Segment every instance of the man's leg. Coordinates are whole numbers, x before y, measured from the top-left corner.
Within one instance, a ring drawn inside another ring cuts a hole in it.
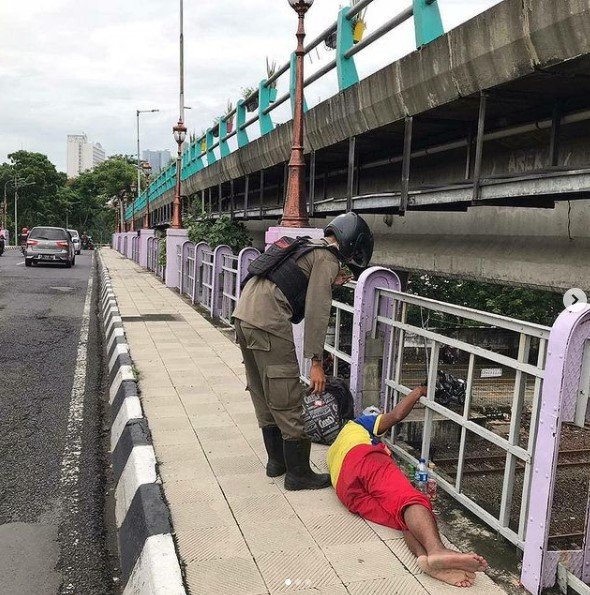
[[[260,329],[248,328],[243,328],[240,321],[236,319],[235,324],[236,334],[243,358],[247,377],[247,389],[250,393],[259,425],[261,429],[265,446],[268,456],[268,461],[266,467],[266,474],[270,477],[278,477],[286,472],[283,449],[283,442],[281,433],[269,408],[265,396],[261,373],[256,360],[255,351],[265,351],[270,349],[270,341],[267,334]]]
[[[418,504],[408,507],[404,513],[408,529],[403,533],[407,545],[417,558],[417,562],[422,571],[439,580],[458,587],[471,587],[475,580],[475,572],[485,570],[487,564],[483,558],[474,554],[462,554],[446,548],[441,540],[436,522],[430,510]]]
[[[462,554],[447,549],[442,542],[428,498],[413,487],[391,458],[380,454],[367,457],[360,469],[366,490],[390,516],[389,526],[403,531],[409,548],[417,556],[421,569],[438,579],[457,586],[471,586],[474,578],[474,572],[483,570],[488,566],[483,558],[475,554]]]
[[[437,525],[431,511],[420,504],[414,504],[404,509],[403,514],[407,529],[412,535],[423,547],[426,552],[429,566],[434,570],[457,569],[472,572],[483,571],[487,567],[487,563],[482,556],[472,553],[460,553],[446,548],[441,540]]]
[[[311,443],[306,435],[301,415],[303,402],[304,389],[300,381],[300,371],[294,344],[291,340],[270,335],[270,351],[254,353],[260,370],[264,369],[264,392],[268,406],[282,434],[285,460],[287,471],[285,478],[285,489],[290,490],[319,489],[330,487],[330,476],[326,474],[317,474],[312,471],[309,462]]]

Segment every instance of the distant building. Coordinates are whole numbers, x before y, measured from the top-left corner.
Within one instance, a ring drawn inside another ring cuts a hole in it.
[[[67,135],[67,176],[70,178],[75,178],[82,172],[91,170],[98,165],[106,160],[106,156],[105,151],[99,143],[89,143],[86,134]]]
[[[149,162],[152,168],[152,175],[158,174],[169,162],[171,158],[170,151],[168,150],[150,151],[152,150],[144,150],[142,154],[142,160]]]

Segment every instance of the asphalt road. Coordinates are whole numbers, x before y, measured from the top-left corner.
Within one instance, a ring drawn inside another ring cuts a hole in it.
[[[26,267],[20,252],[6,251],[0,260],[0,593],[38,595],[62,593],[97,594],[116,592],[116,567],[109,510],[108,483],[103,422],[105,392],[101,340],[97,316],[97,286],[93,253],[85,252],[77,257],[75,267],[67,269],[50,265]],[[87,295],[90,279],[93,290]]]

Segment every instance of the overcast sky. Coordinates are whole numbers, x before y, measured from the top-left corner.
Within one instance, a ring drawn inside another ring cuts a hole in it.
[[[60,170],[65,171],[67,134],[85,132],[92,141],[101,143],[108,154],[136,152],[135,109],[160,108],[160,113],[142,115],[141,149],[174,148],[171,129],[178,117],[178,0],[22,0],[0,3],[0,163],[11,152],[21,149],[46,153]],[[229,98],[235,103],[243,87],[256,85],[265,75],[265,56],[284,64],[294,47],[295,15],[286,0],[185,0],[185,48],[186,104],[194,108],[185,115],[188,128],[198,133],[209,126],[216,115],[223,112]],[[415,49],[411,20],[356,57],[361,77]],[[501,0],[439,0],[446,31],[495,4]],[[308,41],[332,23],[343,0],[316,0],[307,17]],[[366,14],[369,33],[406,7],[409,0],[375,0]],[[312,105],[337,92],[334,71],[307,91],[307,101]],[[306,61],[307,75],[334,55],[322,47]],[[279,80],[279,92],[286,90],[287,76]],[[276,120],[286,119],[289,114],[276,112]]]

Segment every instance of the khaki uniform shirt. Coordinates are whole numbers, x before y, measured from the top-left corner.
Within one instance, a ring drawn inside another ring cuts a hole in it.
[[[298,259],[297,264],[308,278],[308,286],[306,298],[304,324],[304,357],[310,359],[314,357],[322,358],[326,333],[330,316],[332,297],[332,285],[336,278],[340,269],[339,261],[332,250],[316,249]],[[246,284],[235,309],[233,315],[247,325],[262,329],[271,334],[293,341],[291,318],[292,312],[289,302],[277,286],[267,279],[255,277]],[[325,239],[311,241],[319,245],[329,245]]]

